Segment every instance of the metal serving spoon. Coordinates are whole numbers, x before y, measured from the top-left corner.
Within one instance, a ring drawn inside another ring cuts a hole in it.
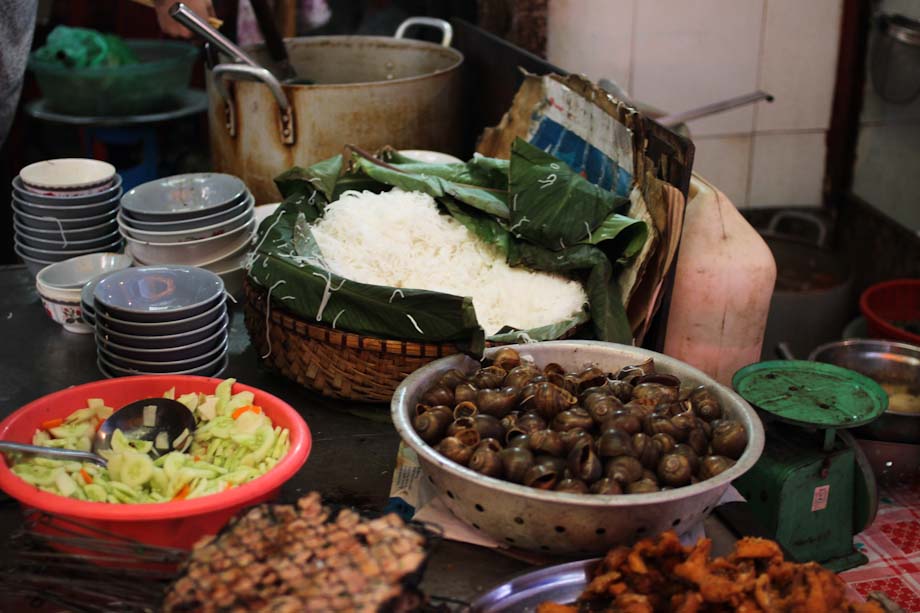
[[[92,452],[47,447],[4,441],[0,441],[0,451],[20,452],[63,460],[92,462],[105,467],[108,461],[98,453],[111,448],[111,438],[116,430],[120,430],[129,440],[154,441],[159,433],[166,432],[170,443],[170,449],[160,450],[154,445],[149,453],[154,458],[171,451],[173,442],[187,429],[190,437],[196,426],[194,415],[186,406],[175,400],[164,398],[148,398],[131,403],[112,413],[102,424],[95,434],[92,444]],[[144,408],[152,405],[156,407],[155,425],[151,427],[144,426],[143,421]]]

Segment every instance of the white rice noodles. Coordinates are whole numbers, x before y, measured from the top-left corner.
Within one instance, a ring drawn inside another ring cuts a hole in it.
[[[478,321],[489,336],[506,325],[525,330],[551,324],[571,318],[588,300],[580,283],[556,275],[508,266],[499,250],[483,242],[465,227],[448,215],[441,214],[434,199],[425,193],[394,190],[384,193],[348,192],[327,207],[325,214],[311,229],[331,271],[340,276],[357,282],[401,288],[423,289],[472,298]],[[399,300],[401,292],[396,291],[392,300]]]

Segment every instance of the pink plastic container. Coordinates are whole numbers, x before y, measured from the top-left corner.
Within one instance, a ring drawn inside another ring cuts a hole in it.
[[[189,549],[203,536],[216,533],[234,515],[243,508],[276,498],[282,485],[303,467],[311,448],[311,434],[308,426],[293,407],[276,397],[256,388],[236,383],[232,392],[250,391],[256,396],[254,401],[275,424],[290,429],[290,448],[288,454],[268,473],[252,481],[220,493],[193,499],[161,503],[123,504],[81,501],[45,492],[24,481],[11,472],[4,457],[0,454],[0,488],[24,506],[55,514],[151,545]],[[56,418],[62,418],[85,406],[88,398],[102,398],[108,406],[118,408],[140,399],[160,396],[174,386],[177,396],[191,392],[212,393],[220,379],[183,375],[128,377],[94,382],[69,388],[40,398],[24,406],[0,422],[0,439],[30,444],[34,432],[42,422]],[[44,527],[53,533],[54,524]]]
[[[690,185],[690,198],[686,210],[667,325],[664,353],[698,368],[721,383],[730,387],[732,377],[737,370],[760,359],[769,308],[776,278],[776,265],[769,247],[724,194],[695,174]]]

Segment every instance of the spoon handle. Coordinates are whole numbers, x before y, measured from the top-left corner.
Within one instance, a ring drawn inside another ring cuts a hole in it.
[[[20,452],[43,456],[61,460],[82,461],[92,462],[100,465],[104,467],[107,466],[107,461],[102,457],[94,453],[68,449],[52,448],[4,441],[0,441],[0,451],[13,452]]]

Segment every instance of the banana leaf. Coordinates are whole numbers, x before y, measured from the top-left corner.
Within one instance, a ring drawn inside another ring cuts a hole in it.
[[[308,225],[321,217],[326,206],[348,190],[385,191],[392,188],[424,192],[435,198],[444,212],[505,254],[509,264],[565,275],[581,281],[589,297],[589,308],[573,315],[569,320],[530,330],[502,329],[487,340],[498,342],[557,339],[590,319],[597,339],[626,343],[632,340],[622,301],[612,280],[616,262],[628,261],[643,246],[648,231],[644,223],[619,215],[623,200],[593,185],[560,162],[520,140],[514,143],[511,162],[478,156],[464,164],[423,164],[392,151],[383,151],[378,159],[355,148],[306,168],[293,168],[275,179],[285,199],[277,213],[263,221],[249,273],[251,280],[272,291],[271,300],[307,319],[365,335],[428,342],[454,341],[476,355],[481,351],[485,339],[470,298],[422,290],[366,285],[339,277],[329,271]],[[544,231],[542,242],[514,229],[515,206],[545,223],[567,226],[558,232]],[[544,192],[533,190],[533,181],[544,178],[548,168],[564,178]],[[573,236],[569,248],[558,247]]]
[[[268,299],[312,321],[359,334],[388,338],[397,338],[422,342],[453,341],[472,353],[480,353],[484,346],[484,334],[477,321],[471,298],[423,290],[403,289],[358,283],[341,277],[330,272],[297,200],[288,199],[260,230],[260,241],[250,264],[249,277],[270,291]]]
[[[558,159],[521,139],[517,139],[512,146],[510,165],[510,191],[512,195],[510,229],[518,236],[549,249],[560,250],[581,241],[590,241],[593,234],[612,214],[628,206],[629,201],[590,182]]]

